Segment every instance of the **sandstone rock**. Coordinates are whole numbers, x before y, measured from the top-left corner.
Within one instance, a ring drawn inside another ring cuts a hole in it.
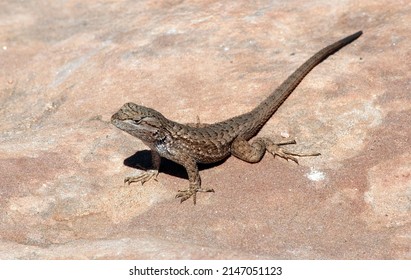
[[[410,143],[411,129],[410,62],[409,23],[411,19],[411,5],[386,0],[354,1],[259,1],[257,5],[248,1],[17,1],[5,0],[0,6],[0,259],[361,259],[411,259],[411,235],[410,203],[411,189]],[[231,157],[223,163],[200,171],[204,186],[215,188],[216,194],[200,194],[196,206],[173,199],[177,190],[187,187],[186,175],[180,166],[164,160],[158,180],[123,187],[123,177],[139,171],[134,164],[149,165],[147,148],[144,144],[110,125],[110,116],[124,103],[130,101],[154,108],[173,120],[181,122],[215,122],[251,110],[303,62],[322,47],[358,30],[365,31],[361,38],[329,58],[311,72],[259,134],[297,138],[296,151],[319,151],[323,156],[301,159],[299,166],[267,155],[260,163],[252,165]]]

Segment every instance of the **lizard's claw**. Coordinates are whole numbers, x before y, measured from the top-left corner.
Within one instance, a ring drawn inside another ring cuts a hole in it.
[[[273,154],[274,156],[277,155],[287,160],[291,160],[298,164],[298,159],[295,157],[303,157],[314,156],[318,156],[322,154],[318,153],[305,154],[301,153],[293,153],[278,147]]]
[[[194,206],[196,203],[196,196],[197,192],[214,192],[214,190],[212,189],[205,189],[197,187],[189,187],[188,189],[184,190],[178,190],[178,192],[175,198],[181,198],[180,203],[184,202],[185,201],[191,197],[193,197]]]
[[[158,170],[148,170],[139,175],[135,176],[127,177],[124,179],[124,184],[130,185],[131,183],[136,182],[141,182],[142,184],[142,185],[146,182],[152,179],[156,180],[157,182]]]
[[[291,160],[298,164],[298,159],[295,157],[299,157],[318,156],[322,154],[318,153],[311,153],[307,154],[301,153],[294,153],[286,150],[280,147],[281,146],[283,145],[296,144],[296,140],[292,140],[290,141],[289,141],[278,143],[267,142],[266,147],[267,151],[273,155],[274,156],[278,155],[279,156],[287,160]]]

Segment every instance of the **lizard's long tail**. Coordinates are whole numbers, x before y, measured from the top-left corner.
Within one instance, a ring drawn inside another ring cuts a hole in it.
[[[325,59],[343,47],[357,39],[362,35],[362,31],[359,31],[328,46],[319,51],[304,63],[281,84],[277,89],[252,111],[250,112],[255,118],[254,123],[263,125],[275,112],[293,91],[307,74],[317,65]],[[258,130],[262,127],[259,127]]]

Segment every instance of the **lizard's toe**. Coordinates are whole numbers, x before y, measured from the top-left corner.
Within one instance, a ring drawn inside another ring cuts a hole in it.
[[[196,203],[196,193],[195,189],[190,188],[186,190],[178,190],[178,192],[175,197],[176,198],[181,198],[180,200],[180,204],[181,203],[187,200],[192,196],[193,196],[194,202],[195,205]]]
[[[148,170],[139,175],[135,176],[126,177],[124,180],[124,184],[130,185],[131,183],[136,182],[141,182],[142,184],[142,185],[146,182],[152,179],[153,179],[156,181],[157,181],[158,171],[156,170]]]
[[[296,143],[295,140],[279,143],[274,143],[270,140],[266,140],[266,148],[269,153],[270,153],[274,156],[278,156],[284,158],[284,159],[293,161],[298,164],[298,160],[297,157],[301,157],[318,156],[321,154],[319,153],[296,153],[288,151],[287,150],[279,147],[283,145],[294,144]]]
[[[214,189],[208,188],[195,188],[191,187],[185,190],[178,190],[178,192],[175,197],[176,198],[181,198],[180,203],[184,202],[185,201],[191,197],[193,197],[193,201],[195,205],[196,203],[196,196],[197,192],[215,192]]]

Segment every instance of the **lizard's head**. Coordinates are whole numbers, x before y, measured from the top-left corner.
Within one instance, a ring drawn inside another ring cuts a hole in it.
[[[120,129],[144,141],[144,142],[151,143],[156,141],[161,140],[165,137],[163,131],[163,124],[164,116],[160,113],[152,109],[132,103],[125,103],[111,118],[111,123]]]

